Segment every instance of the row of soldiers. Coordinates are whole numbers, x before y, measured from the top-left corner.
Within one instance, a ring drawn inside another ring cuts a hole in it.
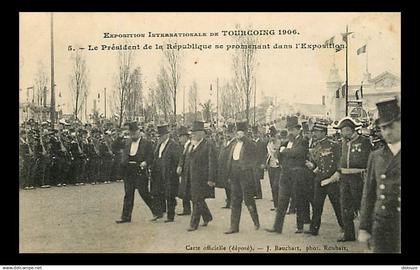
[[[123,132],[116,130],[106,130],[102,131],[88,124],[81,128],[76,128],[71,126],[64,121],[60,121],[59,126],[53,127],[46,121],[40,124],[34,121],[29,121],[20,129],[19,142],[20,185],[25,189],[34,189],[35,187],[48,188],[54,185],[60,187],[68,184],[81,185],[88,183],[94,184],[99,183],[108,183],[122,179],[120,167],[121,154],[121,150],[124,144]]]

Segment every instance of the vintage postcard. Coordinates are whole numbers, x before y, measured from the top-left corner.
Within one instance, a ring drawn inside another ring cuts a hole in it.
[[[401,253],[401,215],[400,123],[401,71],[401,13],[370,12],[240,13],[175,12],[169,13],[105,12],[20,12],[19,20],[19,253],[26,253],[383,253]]]

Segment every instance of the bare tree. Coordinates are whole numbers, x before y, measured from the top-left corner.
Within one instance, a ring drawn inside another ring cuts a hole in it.
[[[233,57],[234,83],[234,87],[242,94],[245,100],[245,109],[246,119],[249,124],[249,118],[250,104],[252,97],[253,92],[252,89],[252,84],[254,80],[255,76],[256,58],[256,50],[254,46],[257,44],[257,40],[255,36],[247,35],[243,36],[237,36],[236,41],[242,48],[236,51]],[[239,26],[236,27],[239,29]]]
[[[240,92],[238,88],[227,82],[221,88],[220,104],[221,114],[225,120],[231,118],[236,119],[241,117],[241,114],[244,110],[244,99]]]
[[[49,78],[47,74],[46,69],[43,63],[39,61],[38,65],[38,69],[35,77],[35,81],[34,85],[37,93],[37,101],[38,105],[41,105],[45,107],[47,103],[47,87],[49,82]]]
[[[127,101],[131,95],[132,85],[131,81],[133,77],[132,76],[131,71],[133,63],[133,57],[134,59],[133,53],[130,49],[126,51],[120,51],[118,54],[118,73],[116,81],[115,103],[119,116],[119,127],[121,127],[123,121],[126,117],[126,109]]]
[[[165,67],[161,67],[160,73],[158,74],[157,79],[156,97],[155,101],[158,105],[158,109],[160,110],[164,117],[165,122],[167,122],[171,111],[171,97],[169,77],[168,74],[164,68]]]
[[[202,106],[202,111],[203,119],[205,122],[209,122],[212,121],[213,105],[211,102],[210,98],[207,102],[200,104],[201,108]]]
[[[150,87],[149,90],[147,97],[147,98],[145,101],[144,109],[145,115],[145,122],[155,121],[157,118],[157,109],[156,96],[155,87]]]
[[[73,105],[73,113],[76,120],[79,120],[79,113],[81,112],[84,105],[87,97],[89,83],[88,80],[88,72],[86,64],[86,60],[85,56],[81,50],[76,50],[72,56],[71,55],[73,64],[72,68],[72,72],[70,76],[70,88],[72,97]]]
[[[127,92],[126,114],[129,119],[134,119],[141,115],[143,115],[143,107],[142,84],[142,75],[140,67],[138,67],[131,73],[130,84],[130,90],[128,94]]]
[[[164,57],[166,61],[165,69],[167,74],[169,90],[172,98],[173,106],[173,117],[176,121],[176,111],[177,113],[176,107],[177,93],[179,84],[181,77],[181,58],[182,58],[180,50],[171,49],[173,50],[164,50]]]
[[[196,81],[194,80],[192,85],[190,87],[188,96],[189,106],[189,112],[193,114],[193,119],[194,121],[197,120],[197,114],[199,101],[198,100],[198,89]]]

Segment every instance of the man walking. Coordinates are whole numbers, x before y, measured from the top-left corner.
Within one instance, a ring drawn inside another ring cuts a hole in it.
[[[224,233],[229,234],[238,233],[242,208],[242,201],[244,201],[247,207],[253,221],[255,229],[258,230],[260,226],[258,214],[254,196],[254,176],[253,172],[257,162],[255,157],[256,147],[254,142],[245,136],[248,128],[247,122],[237,122],[236,125],[237,134],[235,142],[230,151],[228,162],[228,176],[231,181],[231,189],[232,195],[230,229]]]
[[[129,123],[129,129],[130,137],[125,146],[122,158],[122,163],[124,186],[125,193],[123,209],[121,219],[116,221],[116,223],[126,223],[131,222],[131,217],[133,208],[135,188],[137,189],[140,195],[154,216],[153,220],[155,220],[162,217],[155,208],[153,201],[148,189],[148,167],[152,164],[153,152],[150,142],[140,137],[140,131],[136,122]]]

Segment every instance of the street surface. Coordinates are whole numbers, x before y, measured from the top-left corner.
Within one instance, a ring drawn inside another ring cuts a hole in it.
[[[20,202],[20,253],[187,253],[205,252],[238,253],[294,253],[319,252],[360,253],[365,251],[365,245],[355,242],[337,243],[336,240],[340,233],[330,202],[326,199],[320,233],[317,237],[304,234],[295,234],[296,215],[286,215],[283,234],[274,234],[266,232],[263,228],[271,228],[276,213],[270,210],[272,204],[267,173],[262,181],[263,199],[256,201],[262,229],[255,231],[251,219],[245,206],[243,206],[239,233],[228,235],[223,234],[229,228],[230,216],[230,209],[222,209],[225,198],[224,190],[216,188],[216,199],[206,200],[213,215],[213,221],[206,227],[199,227],[198,231],[188,232],[190,216],[176,216],[174,223],[164,223],[164,218],[151,223],[152,214],[136,192],[132,223],[116,224],[115,220],[120,219],[124,193],[123,183],[117,183],[94,185],[55,187],[47,189],[19,190]],[[178,198],[177,212],[182,212],[182,202]],[[306,224],[305,229],[310,227]]]

